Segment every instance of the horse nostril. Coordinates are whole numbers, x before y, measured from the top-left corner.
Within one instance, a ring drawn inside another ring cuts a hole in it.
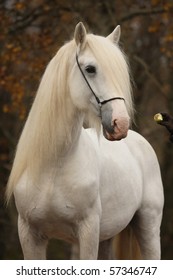
[[[118,126],[117,125],[117,120],[116,118],[113,122],[114,127]]]

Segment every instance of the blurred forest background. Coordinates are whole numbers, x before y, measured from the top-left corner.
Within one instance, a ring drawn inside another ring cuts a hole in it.
[[[17,232],[17,217],[14,205],[8,208],[4,207],[4,193],[11,166],[16,144],[21,130],[31,105],[41,77],[48,62],[58,49],[68,40],[72,38],[75,26],[79,21],[83,21],[90,32],[102,35],[108,35],[117,24],[121,24],[122,32],[120,45],[128,56],[134,81],[133,87],[136,112],[136,121],[132,128],[141,133],[153,146],[159,159],[163,179],[165,196],[165,204],[163,220],[161,231],[162,245],[162,259],[173,259],[173,145],[169,141],[168,132],[153,121],[153,115],[158,112],[164,112],[173,113],[173,0],[98,0],[33,0],[29,1],[25,0],[18,1],[14,0],[0,0],[0,7],[0,88],[0,208],[0,259],[23,259]],[[49,247],[48,254],[49,259],[67,259],[70,255],[70,247],[61,241],[52,241]]]

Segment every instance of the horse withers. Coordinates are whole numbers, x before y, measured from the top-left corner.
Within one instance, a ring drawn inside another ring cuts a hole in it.
[[[133,115],[133,107],[128,65],[125,56],[120,49],[118,43],[120,35],[120,29],[119,25],[107,38],[87,33],[83,24],[79,23],[76,27],[73,40],[64,45],[57,53],[49,63],[43,76],[27,120],[19,141],[7,189],[7,201],[14,194],[18,214],[18,228],[20,241],[25,259],[45,259],[48,241],[52,238],[62,239],[73,244],[78,244],[80,259],[110,258],[111,240],[130,223],[137,239],[143,259],[160,259],[160,226],[162,217],[163,201],[163,190],[159,167],[155,153],[147,141],[137,133],[129,130],[130,120]],[[87,119],[90,129],[83,129],[83,122]]]

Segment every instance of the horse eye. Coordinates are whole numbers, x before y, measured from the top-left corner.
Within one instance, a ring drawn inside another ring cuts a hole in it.
[[[89,65],[88,66],[87,65],[85,69],[87,73],[92,74],[96,73],[96,69],[95,66]]]

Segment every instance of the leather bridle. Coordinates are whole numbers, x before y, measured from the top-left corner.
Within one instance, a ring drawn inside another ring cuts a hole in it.
[[[79,69],[86,83],[94,96],[100,108],[100,117],[101,115],[101,111],[102,105],[103,105],[114,100],[121,100],[125,101],[126,100],[122,97],[115,97],[101,101],[92,88],[84,73],[85,72],[83,72],[78,59],[78,55],[76,52],[76,61]]]

